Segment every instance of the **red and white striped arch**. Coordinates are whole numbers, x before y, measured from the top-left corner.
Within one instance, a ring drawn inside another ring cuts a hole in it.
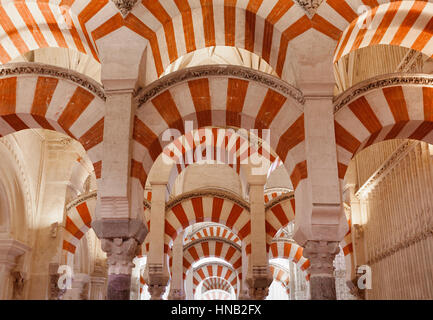
[[[0,77],[0,137],[12,133],[31,128],[40,128],[52,130],[65,134],[79,141],[83,146],[93,164],[97,179],[101,177],[103,132],[104,124],[104,100],[94,93],[74,82],[60,78],[28,74],[23,74],[16,76],[6,76]]]
[[[339,41],[334,58],[334,62],[351,52],[361,48],[380,44],[400,46],[419,51],[433,58],[433,4],[427,1],[393,1],[384,3],[371,9],[365,14],[358,17],[352,13],[345,12],[350,19],[355,18],[345,30]],[[340,6],[340,10],[344,10],[344,6]]]
[[[284,194],[276,198],[267,205],[265,209],[265,222],[267,247],[268,251],[271,244],[273,239],[277,233],[280,229],[286,226],[295,219],[295,201],[294,194],[292,193],[290,194]]]
[[[265,204],[266,204],[275,199],[285,194],[293,192],[293,190],[287,189],[283,189],[280,188],[276,189],[269,189],[264,191],[264,200]]]
[[[254,129],[270,129],[270,146],[282,161],[290,175],[293,187],[297,188],[301,181],[307,177],[307,171],[305,151],[305,137],[303,107],[293,98],[254,80],[246,80],[228,76],[196,76],[190,80],[177,82],[157,93],[139,108],[136,113],[133,137],[133,149],[131,169],[131,173],[137,193],[137,197],[141,196],[146,180],[152,166],[169,142],[162,142],[162,135],[169,129],[177,129],[181,134],[185,134],[184,120],[193,120],[194,128],[215,127],[235,127],[247,130]],[[201,70],[206,71],[207,66],[194,68],[199,74]],[[214,67],[223,70],[225,67]]]
[[[429,143],[433,143],[433,85],[424,85],[423,82],[431,82],[431,76],[422,76],[425,81],[421,81],[412,84],[392,85],[392,81],[400,77],[391,77],[387,79],[380,79],[380,82],[390,85],[370,90],[350,101],[335,113],[335,128],[339,174],[339,178],[343,180],[350,161],[356,153],[375,143],[391,139],[408,139],[421,140]],[[369,85],[364,83],[359,86]]]
[[[238,291],[238,277],[236,271],[229,265],[216,262],[213,263],[207,263],[200,266],[194,269],[193,274],[193,292],[195,293],[196,288],[203,280],[211,278],[217,278],[224,279],[228,284],[234,288],[236,295]]]
[[[212,290],[221,290],[231,294],[232,290],[231,292],[232,287],[228,281],[222,278],[218,277],[209,277],[211,278],[206,278],[202,283],[202,293]]]
[[[288,294],[290,291],[290,274],[289,270],[282,266],[274,263],[270,263],[269,267],[271,272],[273,276],[274,281],[280,282],[284,289],[286,289]]]
[[[214,257],[222,259],[231,265],[240,279],[242,279],[242,258],[241,249],[232,242],[221,240],[209,240],[203,239],[191,243],[184,248],[183,269],[184,270],[183,274],[185,280],[187,270],[191,267],[193,263],[197,262],[204,258]]]
[[[310,266],[310,261],[303,256],[303,248],[295,243],[294,242],[290,242],[286,240],[281,239],[277,239],[272,242],[270,249],[269,259],[278,259],[276,258],[284,259],[288,259],[293,262],[298,266],[300,270],[304,272],[308,282],[310,276],[308,270]]]
[[[73,265],[73,260],[76,249],[80,241],[85,234],[91,227],[92,219],[93,221],[96,206],[97,196],[96,191],[91,193],[82,195],[67,205],[66,210],[65,225],[63,235],[63,262],[71,266]]]
[[[202,294],[201,299],[204,300],[231,300],[231,295],[225,291],[219,290],[211,290]]]
[[[165,163],[172,163],[172,168],[168,182],[169,190],[171,190],[179,174],[191,164],[200,162],[220,164],[225,164],[233,168],[240,177],[242,181],[246,182],[246,178],[241,169],[241,165],[251,165],[260,163],[266,168],[271,168],[275,161],[280,163],[279,159],[271,154],[269,146],[258,148],[254,146],[254,142],[250,141],[249,132],[246,131],[241,134],[231,129],[213,128],[201,128],[203,129],[193,130],[178,138],[170,144],[163,150],[162,159]]]
[[[72,49],[93,56],[94,59],[99,60],[92,32],[107,21],[111,16],[120,15],[114,4],[109,0],[7,0],[1,2],[0,9],[0,63],[5,63],[30,51],[47,47],[59,47]]]
[[[216,225],[207,226],[200,229],[194,233],[191,237],[186,239],[185,244],[189,244],[188,243],[196,240],[203,239],[211,237],[217,237],[225,239],[229,241],[234,241],[237,245],[241,246],[241,241],[239,237],[234,233],[233,233],[231,229],[224,226]]]
[[[150,80],[156,80],[171,63],[186,54],[202,48],[216,46],[229,46],[241,48],[257,54],[270,64],[279,75],[283,75],[287,66],[286,61],[290,55],[289,42],[311,28],[311,23],[301,8],[291,0],[249,0],[244,1],[228,0],[143,0],[135,6],[127,21],[131,28],[149,41],[151,50],[147,65],[150,72]]]
[[[213,222],[222,224],[232,230],[243,241],[249,242],[250,234],[251,230],[250,225],[250,217],[248,204],[242,200],[234,197],[229,197],[216,191],[212,193],[191,193],[185,194],[180,197],[180,202],[175,198],[172,202],[167,204],[167,208],[165,218],[165,254],[179,233],[190,225],[200,222]],[[250,244],[246,250],[251,249]]]

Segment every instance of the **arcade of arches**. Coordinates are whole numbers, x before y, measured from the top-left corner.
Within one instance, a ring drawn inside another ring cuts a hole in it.
[[[0,12],[0,299],[99,300],[191,299],[210,300],[433,299],[433,73],[433,0],[416,0],[2,0]]]

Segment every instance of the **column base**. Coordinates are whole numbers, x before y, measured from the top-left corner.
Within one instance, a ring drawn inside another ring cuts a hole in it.
[[[320,276],[312,276],[310,279],[311,300],[336,300],[336,294],[335,279],[334,277]]]
[[[108,276],[107,299],[110,300],[130,300],[131,275],[121,274],[112,274]]]

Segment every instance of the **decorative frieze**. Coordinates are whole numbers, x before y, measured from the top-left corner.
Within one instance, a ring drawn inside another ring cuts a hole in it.
[[[70,81],[86,89],[105,101],[106,97],[103,87],[96,81],[80,73],[67,69],[55,66],[45,64],[30,62],[25,62],[21,63],[10,63],[0,66],[0,78],[24,75],[36,75],[54,77]]]
[[[302,111],[302,107],[305,103],[305,99],[301,91],[290,85],[286,82],[268,74],[245,67],[229,65],[205,65],[179,70],[161,78],[145,88],[139,91],[136,97],[138,108],[163,91],[177,84],[191,80],[208,77],[230,77],[237,78],[249,81],[253,81],[268,87],[280,93],[285,96],[289,97],[296,101],[299,105],[299,109]]]
[[[358,84],[345,91],[334,100],[334,113],[338,112],[342,108],[361,96],[372,90],[380,89],[387,87],[403,85],[414,85],[433,86],[433,75],[420,74],[394,73],[379,76],[369,79]]]
[[[192,198],[203,197],[217,197],[229,200],[235,203],[240,206],[244,209],[249,212],[250,211],[249,204],[245,201],[227,192],[216,189],[208,188],[210,189],[206,189],[184,193],[181,195],[167,202],[166,207],[166,212],[178,204],[184,201]]]
[[[188,250],[189,248],[194,246],[198,244],[203,242],[216,241],[223,242],[227,244],[237,249],[235,250],[241,251],[241,247],[239,245],[232,241],[228,240],[224,238],[218,237],[214,237],[210,236],[210,237],[203,238],[190,242],[186,245],[184,247],[184,251]]]
[[[265,207],[265,212],[278,204],[287,200],[295,199],[294,198],[294,192],[290,192],[292,193],[286,193],[279,196],[273,199],[267,203]]]
[[[390,156],[363,185],[356,191],[355,195],[359,198],[366,198],[371,190],[373,190],[387,174],[389,172],[393,169],[395,165],[399,164],[400,160],[406,156],[418,143],[413,141],[408,140],[402,143],[398,149],[393,153]]]

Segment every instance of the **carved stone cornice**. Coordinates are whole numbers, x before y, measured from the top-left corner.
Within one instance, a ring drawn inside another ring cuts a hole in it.
[[[114,3],[121,13],[123,17],[126,17],[130,12],[138,1],[139,0],[110,0]]]
[[[422,72],[421,68],[417,69],[418,65],[422,65],[422,61],[423,55],[421,52],[416,50],[410,49],[406,55],[403,60],[397,68],[396,72]]]
[[[246,67],[230,65],[203,65],[205,66],[200,66],[183,69],[169,74],[156,81],[139,91],[136,97],[138,108],[163,91],[180,83],[200,78],[211,77],[231,77],[255,82],[268,87],[297,102],[298,108],[303,111],[302,107],[305,103],[305,99],[301,91],[282,80],[271,75],[255,70]]]
[[[238,251],[241,252],[241,246],[240,246],[234,242],[221,237],[207,237],[205,238],[201,238],[190,242],[184,246],[184,252],[190,248],[191,247],[204,242],[214,241],[223,242],[233,247]]]
[[[294,192],[290,192],[292,193],[286,193],[279,196],[275,198],[268,202],[265,206],[265,212],[278,204],[279,204],[285,201],[294,199]]]
[[[73,200],[66,205],[66,211],[68,212],[73,208],[82,203],[85,202],[90,199],[95,199],[96,201],[97,195],[97,191],[94,191],[83,195],[81,195],[77,198]]]
[[[72,70],[50,65],[32,62],[21,62],[19,63],[10,63],[0,66],[0,78],[24,75],[32,75],[47,76],[67,80],[76,84],[93,93],[101,99],[105,101],[106,97],[103,87],[98,82],[83,74]]]
[[[360,188],[356,191],[355,196],[360,199],[366,198],[371,191],[378,185],[392,168],[399,163],[401,159],[407,155],[419,142],[417,141],[404,141],[388,158],[370,177]]]
[[[393,73],[375,77],[362,82],[350,88],[334,99],[334,113],[336,113],[341,109],[358,98],[370,91],[374,90],[393,86],[404,85],[431,86],[433,86],[433,75],[423,74],[394,73]]]
[[[217,197],[231,201],[242,207],[244,209],[249,212],[250,210],[249,204],[247,202],[233,194],[216,189],[208,188],[210,189],[204,189],[197,191],[193,191],[185,193],[173,199],[166,203],[166,212],[172,209],[173,207],[182,202],[193,198],[209,196],[207,197]]]

